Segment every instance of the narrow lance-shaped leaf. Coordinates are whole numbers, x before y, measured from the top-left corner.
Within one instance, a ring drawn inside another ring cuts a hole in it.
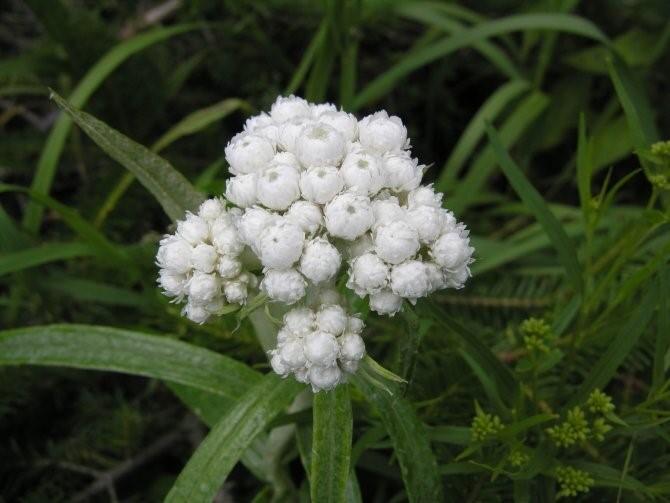
[[[315,394],[313,404],[313,435],[310,484],[312,501],[332,503],[345,501],[347,481],[349,475],[352,439],[352,430],[353,422],[348,385],[341,385],[331,391]]]
[[[77,257],[86,257],[95,255],[95,249],[87,243],[73,242],[71,243],[50,243],[27,249],[8,253],[0,255],[0,276],[52,262],[64,260]]]
[[[184,176],[172,167],[168,162],[141,145],[131,140],[92,116],[74,108],[66,100],[52,92],[52,98],[82,129],[92,140],[109,155],[135,175],[138,179],[155,197],[172,220],[182,219],[186,211],[195,210],[204,199],[204,195],[197,191]]]
[[[256,436],[264,430],[274,417],[284,410],[293,400],[303,386],[291,379],[281,379],[273,373],[267,375],[236,402],[232,409],[222,418],[197,449],[177,479],[165,501],[169,503],[210,503],[232,469]]]
[[[0,332],[0,365],[30,365],[61,366],[86,369],[113,371],[155,378],[183,384],[211,392],[235,398],[239,397],[260,380],[260,374],[243,364],[223,355],[164,336],[158,336],[101,326],[63,324],[15,329]]]

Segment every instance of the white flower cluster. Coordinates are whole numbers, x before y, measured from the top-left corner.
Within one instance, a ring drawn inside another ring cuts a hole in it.
[[[273,370],[283,378],[291,374],[299,381],[311,385],[314,392],[332,389],[346,379],[346,374],[356,372],[360,361],[365,356],[365,346],[360,334],[364,326],[363,322],[355,316],[348,316],[346,312],[339,304],[325,304],[315,311],[306,307],[294,308],[283,317],[283,325],[278,334],[277,347],[269,352],[270,360]]]
[[[245,247],[237,230],[236,221],[239,217],[239,210],[235,209],[228,210],[220,199],[209,199],[201,205],[197,214],[188,213],[185,219],[178,222],[176,233],[166,236],[161,240],[156,259],[157,264],[160,268],[158,282],[167,296],[173,297],[175,302],[187,301],[182,313],[195,323],[204,323],[212,315],[220,314],[226,304],[245,304],[249,289],[257,286],[257,278],[249,272],[245,271],[239,257]]]
[[[262,113],[247,120],[244,130],[231,140],[225,151],[232,176],[227,183],[226,198],[244,210],[238,226],[241,238],[258,256],[265,269],[261,287],[271,299],[291,304],[302,300],[309,284],[320,285],[335,278],[341,266],[343,254],[348,261],[349,277],[347,286],[361,296],[369,296],[370,308],[381,314],[394,315],[401,307],[404,298],[412,302],[439,289],[461,287],[468,277],[472,253],[466,228],[457,222],[452,213],[442,208],[442,195],[421,184],[424,168],[411,154],[407,131],[401,120],[381,110],[360,120],[330,104],[312,104],[299,97],[278,97],[268,113]]]

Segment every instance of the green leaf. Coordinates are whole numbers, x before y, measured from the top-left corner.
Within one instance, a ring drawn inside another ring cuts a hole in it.
[[[490,125],[486,130],[492,146],[502,169],[511,185],[528,208],[536,217],[551,241],[558,254],[559,259],[566,271],[567,275],[573,286],[580,293],[583,289],[583,279],[581,269],[577,257],[576,249],[560,223],[553,214],[542,197],[527,179],[521,170],[512,159],[503,145],[499,135]]]
[[[66,260],[71,258],[92,256],[96,254],[95,249],[86,243],[72,242],[74,243],[50,243],[27,249],[4,254],[0,254],[0,276],[56,261]]]
[[[393,396],[357,376],[353,376],[352,380],[358,389],[362,392],[366,399],[377,411],[381,420],[389,434],[393,443],[394,451],[399,463],[408,498],[411,503],[422,502],[429,503],[443,501],[442,484],[435,457],[431,449],[427,430],[425,426],[419,419],[410,403],[400,396],[397,386],[393,385],[395,391]]]
[[[179,34],[195,29],[198,25],[190,24],[184,24],[166,28],[159,28],[139,35],[116,46],[103,56],[86,74],[68,98],[73,107],[82,108],[90,97],[114,70],[132,55],[154,44]],[[48,194],[57,169],[58,163],[71,128],[72,119],[63,113],[58,119],[51,131],[39,158],[36,171],[30,188],[39,193]],[[43,210],[38,204],[32,204],[27,208],[24,218],[23,223],[26,228],[33,232],[37,231],[40,223]]]
[[[353,421],[348,385],[341,385],[331,391],[314,394],[313,407],[313,435],[310,484],[312,501],[328,503],[341,502],[345,501],[347,481],[349,474],[352,443],[352,433]]]
[[[146,148],[138,144],[86,113],[75,109],[66,101],[56,94],[52,92],[52,99],[81,127],[83,131],[109,155],[135,175],[138,179],[155,197],[172,220],[182,219],[186,211],[195,210],[204,199],[203,194],[197,192],[186,178],[172,167],[169,163]]]
[[[262,380],[249,389],[246,394],[237,400],[233,407],[218,423],[211,431],[196,451],[180,474],[165,501],[169,503],[181,502],[188,503],[210,503],[232,469],[256,436],[262,432],[271,421],[291,403],[303,386],[292,379],[282,379],[272,373],[264,376]]]
[[[85,302],[89,302],[109,305],[124,306],[138,308],[146,307],[150,305],[150,299],[132,290],[105,283],[82,278],[77,278],[60,275],[54,275],[44,279],[40,282],[44,287],[51,291],[58,292],[64,296]]]
[[[85,369],[112,371],[149,377],[183,384],[233,398],[239,397],[260,380],[260,374],[241,363],[208,350],[166,337],[101,326],[61,324],[0,331],[0,365],[25,365],[62,366]]]
[[[663,384],[665,379],[666,367],[665,363],[667,354],[670,349],[670,269],[666,266],[664,270],[660,272],[658,280],[659,282],[660,303],[658,313],[657,331],[656,335],[654,357],[652,384],[653,389],[659,389]]]

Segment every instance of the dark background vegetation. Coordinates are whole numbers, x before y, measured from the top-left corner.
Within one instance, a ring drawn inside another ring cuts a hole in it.
[[[450,33],[412,17],[391,1],[245,1],[1,0],[0,15],[0,181],[29,187],[57,113],[46,86],[66,97],[104,54],[132,37],[162,25],[196,22],[199,27],[156,44],[130,57],[106,78],[82,108],[141,144],[150,145],[189,113],[229,98],[241,98],[254,110],[266,110],[278,94],[291,90],[314,100],[340,103],[359,114],[383,108],[405,120],[416,156],[431,166],[426,178],[437,182],[474,234],[479,267],[464,291],[445,293],[438,299],[446,310],[480,335],[511,366],[522,347],[516,327],[530,315],[553,320],[571,293],[551,248],[535,246],[493,266],[486,265],[512,248],[542,237],[542,231],[505,180],[481,137],[452,178],[443,179],[445,163],[480,106],[511,78],[470,45],[432,62],[387,86],[380,95],[361,101],[359,92],[386,70]],[[618,245],[622,252],[583,272],[587,285],[604,285],[579,320],[575,358],[558,366],[540,385],[543,400],[557,410],[610,341],[614,330],[632,315],[657,272],[667,268],[667,197],[657,193],[648,209],[657,210],[659,222],[636,235],[629,230],[643,225],[653,188],[642,172],[623,185],[585,252],[580,207],[576,178],[577,129],[581,113],[594,144],[593,195],[610,179],[608,188],[639,167],[633,136],[610,79],[601,43],[573,34],[524,29],[490,40],[510,58],[528,88],[507,103],[493,120],[498,129],[513,128],[519,133],[506,145],[525,173],[579,243],[582,263],[592,265]],[[116,374],[30,367],[0,368],[0,501],[159,501],[207,431],[160,382]],[[126,273],[117,266],[91,257],[61,261],[0,276],[0,323],[5,328],[61,322],[92,323],[173,335],[267,369],[265,358],[246,323],[236,332],[234,319],[196,327],[180,317],[178,307],[166,303],[155,287],[154,245],[170,221],[142,186],[134,182],[104,218],[99,210],[125,173],[75,127],[69,136],[49,194],[97,225],[111,241],[131,249],[139,270]],[[520,13],[571,12],[591,21],[616,43],[650,104],[662,140],[670,128],[670,3],[664,0],[516,1],[481,0],[455,3],[470,15],[447,15],[465,27]],[[664,413],[653,417],[636,407],[649,398],[656,329],[653,322],[608,387],[621,414],[648,426],[632,432],[621,432],[594,457],[598,462],[621,470],[633,436],[636,440],[629,472],[651,487],[670,483],[670,432],[663,424]],[[470,425],[475,397],[487,409],[487,394],[451,339],[440,328],[427,332],[407,393],[428,425]],[[245,116],[241,109],[168,146],[161,154],[205,192],[220,194],[226,177],[222,156],[226,141],[241,129]],[[362,457],[357,470],[364,501],[389,501],[403,491],[397,469],[382,441]],[[510,501],[513,489],[509,479],[462,473],[444,480],[449,500]],[[368,350],[394,370],[408,325],[402,322],[369,318]],[[73,240],[73,235],[57,212],[47,209],[38,233],[20,233],[28,244]],[[259,482],[239,464],[219,497],[249,502],[262,487]],[[30,199],[24,194],[0,194],[4,216],[19,225]],[[303,79],[295,79],[307,48],[319,27],[325,27],[325,42],[318,44]],[[298,489],[305,477],[291,447],[285,454],[287,470]],[[446,464],[464,448],[444,443],[435,446],[440,464]],[[585,499],[614,502],[618,488],[596,487]],[[632,286],[625,280],[663,253],[653,270]],[[360,402],[355,407],[362,429],[376,422]],[[10,253],[12,235],[0,235],[0,253]],[[478,164],[483,175],[481,184],[466,181]],[[667,392],[652,407],[667,411]],[[630,502],[644,495],[624,492]],[[593,462],[593,452],[575,454]]]

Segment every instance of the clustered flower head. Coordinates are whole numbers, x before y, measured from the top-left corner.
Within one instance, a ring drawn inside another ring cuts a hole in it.
[[[226,183],[225,198],[233,207],[227,210],[218,199],[205,202],[198,215],[188,215],[175,234],[162,240],[158,260],[161,270],[160,282],[166,293],[179,301],[186,299],[185,315],[197,322],[203,322],[226,302],[245,304],[249,288],[256,288],[256,277],[243,269],[238,257],[246,247],[255,255],[262,267],[258,287],[272,301],[297,308],[292,311],[308,316],[301,306],[310,290],[328,290],[346,273],[346,287],[369,302],[370,310],[392,316],[400,310],[405,299],[412,303],[439,289],[462,287],[469,276],[473,253],[467,228],[442,206],[442,196],[430,185],[421,185],[425,166],[412,156],[407,130],[400,119],[382,110],[360,119],[329,104],[313,104],[296,96],[278,97],[269,111],[247,119],[243,131],[232,138],[224,150],[231,176]],[[311,383],[314,390],[330,389],[343,379],[343,373],[354,372],[364,350],[359,328],[333,331],[323,327],[317,318],[342,306],[325,302],[313,312],[315,328],[308,334],[294,334],[289,328],[292,318],[285,319],[278,344],[271,356],[274,370],[281,375],[293,374],[298,380]],[[210,209],[203,215],[203,208],[216,205],[219,210]],[[238,269],[226,267],[235,260]]]
[[[210,316],[220,314],[227,304],[245,304],[249,289],[257,286],[257,278],[251,273],[244,270],[240,257],[244,247],[239,235],[236,222],[240,215],[237,209],[226,209],[225,205],[220,199],[210,199],[201,204],[197,214],[188,213],[185,218],[177,223],[176,232],[161,239],[156,258],[160,270],[158,282],[167,296],[172,297],[175,302],[186,301],[182,312],[188,318],[197,323],[204,323]]]
[[[555,476],[560,486],[560,490],[557,495],[559,498],[568,497],[573,497],[577,496],[581,493],[588,493],[593,485],[595,481],[587,472],[568,466],[560,466],[555,469]]]

